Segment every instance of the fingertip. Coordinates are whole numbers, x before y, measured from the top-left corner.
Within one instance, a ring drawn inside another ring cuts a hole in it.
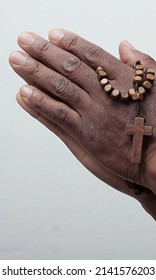
[[[26,101],[28,100],[24,98],[21,96],[20,89],[16,96],[16,100],[18,104],[19,104],[22,109],[28,113],[33,117],[36,118],[38,117],[38,113],[33,110],[30,106],[30,104]]]
[[[136,49],[129,41],[125,40],[124,40],[120,42],[119,47],[119,52],[121,57],[123,53],[127,53],[126,54],[132,51],[136,50]]]
[[[24,103],[26,107],[26,103],[23,101],[25,101],[21,96],[20,91],[18,91],[18,93],[16,95],[16,100],[19,106],[20,105],[23,109],[24,105]]]
[[[155,69],[156,69],[156,63],[154,59],[148,55],[144,53],[141,52],[135,48],[127,40],[123,40],[119,45],[119,53],[121,61],[131,66],[136,62],[134,61],[140,60],[144,67],[151,67]]]
[[[67,31],[63,29],[59,28],[54,28],[56,29],[51,29],[49,32],[48,36],[50,41],[54,43],[58,43],[64,36]]]
[[[20,97],[20,92],[18,90],[18,93],[16,95],[16,101],[17,99],[17,102]]]
[[[14,51],[9,55],[8,60],[9,63],[11,67],[12,65],[12,59],[16,51]]]
[[[137,49],[128,41],[126,40],[122,40],[124,41],[120,41],[122,42],[120,43],[122,47],[126,47],[132,50],[133,50]]]
[[[131,66],[134,63],[135,59],[134,60],[135,56],[135,52],[136,50],[134,46],[126,40],[124,40],[120,42],[119,46],[119,50],[120,60],[123,60],[121,61]]]

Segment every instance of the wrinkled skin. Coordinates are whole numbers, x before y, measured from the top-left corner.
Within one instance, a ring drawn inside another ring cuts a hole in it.
[[[32,95],[28,98],[24,97],[25,92],[28,91],[28,86],[22,87],[17,97],[19,104],[28,112],[40,121],[61,138],[80,161],[85,166],[100,179],[114,187],[134,197],[133,191],[127,188],[126,182],[121,177],[145,186],[154,192],[147,197],[141,196],[139,199],[146,209],[149,201],[155,201],[155,157],[154,153],[155,145],[155,129],[156,119],[153,113],[155,110],[155,87],[153,87],[151,94],[146,96],[141,112],[147,120],[147,124],[153,125],[154,129],[154,136],[149,139],[144,150],[141,167],[138,170],[134,168],[129,159],[131,147],[131,140],[129,136],[125,134],[125,125],[133,123],[136,112],[136,108],[134,103],[124,104],[112,101],[102,90],[96,77],[95,69],[100,65],[104,66],[107,72],[112,85],[122,91],[126,91],[133,86],[132,82],[134,74],[134,69],[118,60],[100,48],[74,34],[65,31],[62,39],[58,41],[50,35],[51,43],[33,33],[34,40],[27,46],[23,41],[23,33],[18,40],[19,44],[23,50],[30,55],[24,54],[23,64],[18,63],[22,61],[17,58],[17,53],[12,54],[10,58],[10,63],[15,71],[31,85]],[[151,67],[155,67],[154,60],[145,58],[144,66]],[[135,60],[141,59],[134,53],[134,61],[125,60],[128,64],[132,65]],[[120,53],[122,57],[122,46],[120,46]]]

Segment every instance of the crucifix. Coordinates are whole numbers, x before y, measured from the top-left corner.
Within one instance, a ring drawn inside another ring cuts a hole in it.
[[[143,136],[151,136],[153,133],[153,127],[151,126],[145,126],[144,123],[145,119],[142,117],[135,117],[135,120],[134,125],[126,125],[126,127],[125,132],[128,134],[133,135],[132,147],[131,152],[131,163],[135,163],[139,164],[141,161],[142,150],[143,142]]]

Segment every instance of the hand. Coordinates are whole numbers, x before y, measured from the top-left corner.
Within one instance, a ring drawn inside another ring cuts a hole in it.
[[[112,81],[112,85],[122,91],[127,90],[132,86],[133,69],[124,64],[101,49],[73,34],[66,32],[59,42],[59,46],[64,47],[68,44],[66,49],[77,55],[80,59],[53,45],[35,34],[27,34],[24,42],[24,35],[20,35],[19,42],[20,46],[35,59],[23,53],[14,53],[11,57],[10,61],[16,72],[26,80],[37,84],[42,88],[55,97],[55,99],[34,88],[32,96],[27,99],[27,103],[31,102],[32,106],[36,106],[36,110],[40,112],[61,127],[89,152],[102,165],[121,176],[132,180],[145,185],[147,180],[144,180],[144,174],[133,174],[133,169],[131,165],[129,167],[129,156],[131,148],[131,142],[128,135],[125,134],[125,124],[131,122],[136,114],[135,103],[130,103],[128,107],[128,113],[126,104],[113,103],[111,99],[104,94],[97,80],[95,72],[92,68],[96,68],[100,64],[104,65],[109,76]],[[143,163],[144,172],[148,168]],[[114,159],[119,160],[116,166]],[[146,96],[146,103],[150,100]],[[138,176],[139,180],[135,180],[136,176]],[[41,62],[34,60],[39,59]],[[88,113],[88,108],[91,108]],[[66,79],[62,75],[67,77]]]
[[[75,156],[84,166],[98,178],[102,180],[104,182],[117,190],[126,194],[134,198],[140,202],[145,210],[156,220],[156,194],[155,196],[152,192],[150,193],[144,193],[141,195],[136,195],[133,190],[127,187],[127,181],[114,174],[110,172],[101,165],[84,150],[70,135],[63,130],[57,125],[50,121],[45,117],[28,106],[21,96],[20,91],[17,95],[17,100],[21,107],[26,111],[32,116],[39,121],[55,134],[61,139]]]

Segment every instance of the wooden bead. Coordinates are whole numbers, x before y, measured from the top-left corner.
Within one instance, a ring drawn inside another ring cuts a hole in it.
[[[131,88],[128,92],[125,92],[121,93],[118,89],[114,89],[111,84],[108,78],[107,77],[107,73],[104,68],[105,67],[100,66],[96,69],[97,77],[99,81],[101,86],[105,92],[106,93],[110,95],[113,99],[119,99],[119,98],[124,102],[128,101],[130,97],[130,99],[136,101],[143,100],[144,97],[147,91],[151,88],[153,83],[155,79],[155,72],[153,68],[151,68],[145,69],[142,64],[138,61],[134,64],[135,72],[135,76],[133,81],[134,87],[135,88]]]
[[[139,96],[139,100],[143,100],[146,93],[146,91],[144,87],[140,87],[138,88]]]
[[[98,80],[100,80],[105,77],[107,77],[107,73],[103,70],[100,70],[97,75]]]
[[[111,93],[111,97],[115,100],[119,98],[120,96],[120,91],[116,89],[114,89]]]
[[[152,83],[153,83],[153,82],[155,78],[155,76],[153,74],[149,73],[146,75],[146,80]]]
[[[155,72],[153,68],[148,68],[147,70],[147,74],[148,73],[155,75]]]
[[[121,94],[121,100],[124,102],[128,101],[129,97],[129,94],[126,92],[122,93]]]
[[[140,65],[141,64],[140,60],[139,60],[135,62],[133,66],[135,69],[136,65]]]
[[[108,84],[104,87],[104,91],[108,94],[112,92],[114,88],[110,85],[112,84]]]
[[[136,70],[135,73],[136,76],[140,76],[143,77],[144,73],[144,71],[142,70]]]
[[[138,90],[139,94],[141,94],[145,95],[146,91],[144,87],[139,87]]]
[[[135,91],[132,87],[129,91],[130,98],[133,94],[135,94]]]
[[[139,100],[140,96],[139,92],[136,91],[131,97],[133,101],[134,100],[135,102],[135,100]]]
[[[152,85],[149,81],[144,81],[142,85],[144,88],[148,90],[149,89],[153,86]]]
[[[135,67],[135,70],[143,70],[144,69],[143,65],[139,64],[138,63]]]
[[[98,75],[99,71],[104,71],[104,68],[102,66],[98,66],[100,67],[97,67],[96,72]]]
[[[133,82],[135,85],[136,83],[141,84],[143,80],[144,79],[140,76],[135,76]]]
[[[102,78],[104,79],[100,80],[100,85],[103,87],[107,85],[108,84],[110,84],[109,80],[106,78]]]

